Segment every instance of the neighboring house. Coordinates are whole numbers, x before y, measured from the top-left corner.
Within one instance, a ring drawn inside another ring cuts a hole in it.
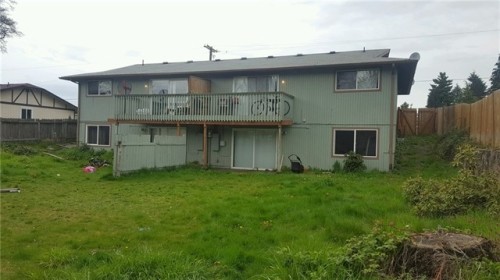
[[[144,168],[162,167],[197,162],[207,166],[238,169],[278,170],[284,165],[289,166],[287,157],[291,154],[300,155],[303,165],[321,169],[331,169],[335,161],[344,161],[346,152],[353,151],[362,155],[369,169],[390,170],[394,163],[396,133],[397,95],[406,95],[410,93],[419,56],[417,52],[408,58],[390,58],[388,49],[330,53],[207,61],[142,64],[101,72],[60,77],[79,84],[79,141],[96,147],[113,148],[115,155],[114,174]]]
[[[54,94],[44,89],[28,83],[21,84],[0,84],[0,89],[1,93],[0,100],[0,118],[19,119],[75,119],[77,114],[77,107]]]

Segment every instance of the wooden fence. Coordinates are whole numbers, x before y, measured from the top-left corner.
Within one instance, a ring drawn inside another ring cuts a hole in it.
[[[427,135],[436,133],[436,110],[432,108],[422,108],[418,109],[398,109],[398,136],[402,137],[418,135]]]
[[[452,106],[437,108],[405,109],[398,110],[398,136],[402,137],[415,135],[436,134],[441,135],[457,129],[468,132],[471,138],[480,143],[486,146],[500,148],[500,90],[498,90],[479,101],[472,104],[456,104]]]
[[[71,142],[76,141],[77,133],[77,120],[65,119],[50,120],[46,119],[32,120],[8,119],[0,118],[0,141],[24,141],[43,140],[47,139],[64,142]]]

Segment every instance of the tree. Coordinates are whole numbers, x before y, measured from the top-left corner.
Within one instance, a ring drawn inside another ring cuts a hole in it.
[[[470,86],[467,82],[466,85],[463,89],[462,88],[460,94],[457,98],[457,102],[455,103],[466,103],[470,104],[475,102],[479,99],[475,96],[474,96]]]
[[[482,98],[487,95],[486,91],[487,87],[483,80],[474,72],[472,72],[468,78],[466,84],[470,89],[472,93],[472,95],[478,99],[478,100]]]
[[[6,47],[7,43],[7,39],[16,36],[22,36],[21,32],[17,30],[17,22],[12,19],[9,14],[13,7],[16,2],[13,0],[0,0],[0,51],[3,53],[8,52]]]
[[[491,86],[490,85],[489,91],[490,93],[496,90],[500,89],[500,54],[493,70],[490,78],[490,82]]]
[[[456,84],[451,91],[451,95],[454,101],[453,103],[462,103],[462,101],[461,99],[463,91],[461,87],[457,84]]]
[[[412,103],[411,105],[406,102],[405,102],[401,104],[400,107],[402,109],[410,109],[412,107]]]
[[[427,108],[433,108],[451,105],[454,101],[451,91],[452,89],[452,80],[449,80],[445,72],[440,72],[438,78],[432,80],[434,84],[431,84],[431,88],[429,91],[427,103]]]

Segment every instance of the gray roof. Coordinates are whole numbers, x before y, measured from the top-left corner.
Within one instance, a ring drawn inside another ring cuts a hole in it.
[[[53,93],[43,88],[34,85],[29,83],[10,83],[6,84],[0,84],[0,88],[1,92],[3,92],[9,89],[26,88],[39,90],[43,92],[47,95],[52,97],[58,100],[66,105],[66,108],[75,111],[77,111],[78,107],[60,97]]]
[[[410,68],[409,78],[413,81],[414,72],[418,59],[413,58],[389,58],[390,49],[379,49],[377,50],[368,50],[341,52],[336,52],[313,54],[299,54],[291,56],[274,56],[254,58],[246,58],[222,60],[206,61],[167,62],[150,64],[138,64],[110,70],[99,72],[80,74],[60,77],[61,79],[73,81],[78,81],[92,79],[125,77],[142,76],[192,75],[253,71],[272,71],[292,69],[309,69],[326,67],[354,65],[370,65],[391,64],[402,65],[410,63],[415,65]]]

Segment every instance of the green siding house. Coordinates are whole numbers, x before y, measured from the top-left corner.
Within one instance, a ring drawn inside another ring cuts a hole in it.
[[[287,158],[290,154],[298,154],[306,167],[330,169],[335,161],[343,161],[346,153],[353,151],[362,155],[368,168],[386,171],[393,167],[395,150],[397,95],[409,95],[419,57],[417,52],[406,58],[390,58],[388,49],[322,53],[206,61],[195,61],[134,65],[107,71],[60,77],[79,84],[79,143],[102,148],[112,148],[115,154],[114,175],[143,168],[158,168],[196,162],[210,167],[261,170],[278,170],[291,164]]]

